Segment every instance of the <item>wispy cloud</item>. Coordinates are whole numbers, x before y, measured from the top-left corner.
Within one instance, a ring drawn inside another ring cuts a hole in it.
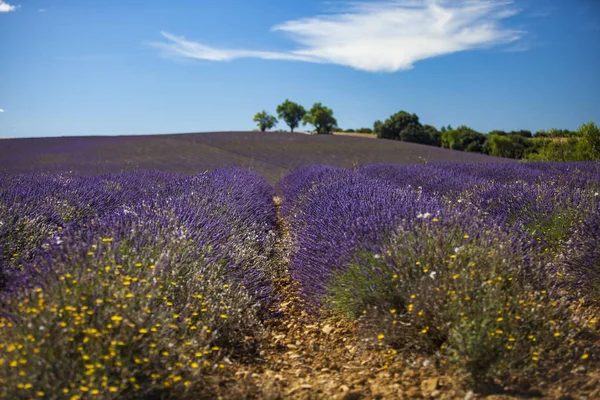
[[[0,108],[0,113],[3,113],[4,111],[4,110]]]
[[[41,13],[48,11],[46,9],[42,8],[41,8],[37,11]]]
[[[228,61],[240,58],[259,58],[269,60],[288,60],[341,65],[372,72],[390,72],[412,68],[415,62],[429,58],[474,49],[487,48],[498,45],[516,42],[524,35],[523,31],[503,27],[500,22],[517,14],[512,1],[504,0],[393,0],[373,3],[349,3],[341,10],[329,15],[323,15],[284,22],[271,28],[271,32],[281,32],[288,35],[298,46],[297,50],[283,51],[266,51],[217,48],[166,32],[160,32],[167,41],[150,43],[165,55],[215,61]]]
[[[2,0],[0,0],[0,13],[3,12],[9,12],[14,11],[19,7],[17,6],[11,5],[7,3]]]
[[[532,47],[531,43],[522,41],[519,42],[504,49],[505,52],[524,52],[529,51]]]
[[[545,18],[551,16],[553,12],[551,9],[546,9],[548,10],[540,10],[532,12],[527,14],[526,17],[533,18]]]
[[[151,43],[149,44],[160,49],[167,55],[181,56],[185,57],[201,59],[212,61],[228,61],[239,58],[254,58],[287,60],[312,61],[309,57],[301,56],[293,53],[296,52],[276,52],[247,50],[219,49],[215,48],[196,42],[186,40],[184,36],[179,36],[163,31],[160,33],[167,39],[171,41],[167,43]]]

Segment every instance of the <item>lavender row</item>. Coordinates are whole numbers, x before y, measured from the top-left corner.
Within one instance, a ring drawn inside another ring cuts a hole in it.
[[[339,273],[362,252],[377,253],[380,244],[394,233],[402,223],[414,217],[436,215],[441,211],[442,203],[406,187],[401,188],[389,183],[367,179],[357,172],[323,166],[312,166],[298,169],[287,175],[278,186],[278,192],[282,199],[282,214],[288,226],[293,248],[290,259],[289,270],[292,277],[300,283],[303,296],[314,305],[319,304],[319,299],[325,294],[328,283],[335,275]]]
[[[232,276],[247,281],[252,274],[265,275],[265,271],[245,271],[243,266],[253,265],[252,257],[265,257],[262,253],[274,239],[275,211],[272,200],[273,190],[259,175],[240,168],[223,168],[205,174],[193,176],[164,173],[132,173],[100,176],[34,175],[4,176],[0,181],[0,271],[5,275],[4,280],[18,279],[34,279],[46,259],[52,259],[66,252],[67,246],[85,248],[101,238],[111,237],[116,247],[121,238],[128,237],[136,247],[153,243],[157,244],[174,235],[192,242],[199,249],[211,248],[211,259],[227,260]],[[5,282],[5,289],[11,290],[19,287],[19,283]],[[130,237],[134,228],[139,232],[134,237]],[[174,262],[180,256],[172,255]]]
[[[456,366],[475,385],[504,381],[514,373],[542,373],[558,363],[568,371],[580,362],[600,355],[600,348],[592,342],[600,330],[594,306],[599,305],[600,269],[600,221],[597,164],[514,164],[500,167],[492,165],[430,164],[426,166],[367,166],[353,171],[320,166],[299,169],[289,174],[278,187],[290,245],[290,274],[299,282],[302,294],[315,311],[323,308],[346,317],[358,318],[367,342],[375,346],[387,345],[435,357],[443,364]]]
[[[5,286],[0,309],[0,397],[23,398],[38,396],[53,398],[86,398],[90,395],[108,399],[137,398],[216,398],[215,383],[208,378],[225,372],[228,358],[254,355],[260,350],[264,332],[262,321],[274,300],[272,254],[276,241],[273,190],[260,176],[244,169],[228,168],[194,176],[159,173],[135,173],[94,177],[60,176],[19,176],[2,179],[1,218],[3,231],[1,237],[4,253]]]
[[[306,297],[317,303],[332,277],[345,269],[358,255],[366,251],[373,253],[400,229],[407,230],[425,215],[440,219],[457,214],[476,221],[481,228],[501,226],[504,231],[510,231],[528,246],[535,246],[535,252],[550,252],[554,257],[545,263],[546,274],[568,274],[573,287],[584,287],[583,283],[598,274],[598,257],[593,249],[598,243],[598,193],[600,189],[597,163],[531,163],[506,165],[492,164],[431,164],[423,166],[376,165],[363,167],[356,171],[324,166],[299,167],[281,180],[277,188],[282,200],[282,215],[288,225],[293,245],[290,267],[291,275],[299,281]]]

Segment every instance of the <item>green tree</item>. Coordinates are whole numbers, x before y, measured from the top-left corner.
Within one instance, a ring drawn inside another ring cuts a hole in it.
[[[440,133],[443,133],[447,131],[452,130],[451,124],[450,126],[449,124],[446,128],[446,126],[442,126],[440,130]]]
[[[360,128],[355,131],[359,133],[372,134],[373,132],[374,131],[370,128]]]
[[[595,160],[600,159],[600,130],[593,121],[580,126],[577,131],[577,136],[580,136],[587,145],[590,154],[587,158],[591,160]]]
[[[441,132],[437,130],[437,128],[431,125],[423,125],[424,132],[428,135],[429,142],[427,144],[434,146],[440,147],[441,145]]]
[[[264,110],[254,115],[253,122],[256,122],[260,130],[264,132],[265,131],[274,127],[277,123],[277,118],[271,115],[265,111]]]
[[[548,133],[548,136],[551,137],[555,138],[560,137],[571,137],[576,135],[575,132],[574,132],[564,129],[551,128]]]
[[[309,124],[314,126],[318,134],[332,134],[333,129],[337,127],[337,121],[333,115],[333,111],[329,108],[324,106],[319,102],[314,104],[310,110],[304,115],[303,120],[303,125]]]
[[[373,127],[373,132],[379,137],[383,123],[379,120],[378,120],[374,122]]]
[[[531,160],[548,161],[558,161],[562,162],[573,161],[580,161],[577,154],[576,150],[579,140],[576,138],[572,138],[567,141],[561,141],[549,140],[544,143],[543,147],[541,147],[536,154],[530,154],[527,158]]]
[[[391,139],[424,144],[429,144],[429,136],[425,131],[423,127],[419,121],[419,117],[415,114],[410,114],[405,111],[401,111],[389,117],[381,126],[377,134],[379,138]]]
[[[295,128],[299,126],[299,125],[306,113],[306,111],[303,106],[291,101],[287,100],[279,105],[276,110],[279,117],[282,120],[290,127],[291,132],[293,132]]]
[[[526,138],[532,138],[533,136],[531,131],[527,130],[520,130],[518,131],[513,131],[509,132],[509,135],[513,135],[520,136]]]
[[[441,146],[447,148],[456,150],[483,153],[485,148],[486,136],[464,125],[454,129],[448,129],[444,132],[441,133]]]
[[[488,135],[486,146],[486,153],[494,156],[519,159],[523,158],[526,152],[533,144],[524,137],[520,135],[515,135],[511,134],[506,136],[493,134],[494,135]]]
[[[555,161],[585,161],[600,160],[600,130],[593,121],[580,126],[577,131],[572,131],[555,129],[551,129],[547,132],[544,131],[542,135],[538,132],[534,141],[534,149],[526,153],[526,158],[530,160]],[[553,139],[541,139],[548,136]]]

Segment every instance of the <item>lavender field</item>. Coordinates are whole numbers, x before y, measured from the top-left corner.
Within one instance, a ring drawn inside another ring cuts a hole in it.
[[[600,164],[526,164],[494,165],[434,164],[426,166],[401,166],[375,165],[353,170],[325,167],[305,167],[288,174],[277,186],[283,200],[282,213],[292,239],[289,273],[301,286],[301,295],[316,312],[324,307],[346,318],[361,319],[372,341],[402,349],[433,354],[444,364],[454,365],[468,374],[473,385],[517,371],[535,372],[552,363],[576,363],[599,356],[597,307],[600,293]]]
[[[169,172],[195,174],[221,167],[234,166],[243,167],[257,172],[273,185],[293,168],[309,164],[329,164],[347,168],[359,164],[387,163],[392,164],[422,164],[433,161],[441,162],[445,161],[506,163],[514,160],[397,141],[326,135],[307,135],[298,133],[266,132],[209,132],[202,133],[110,137],[106,136],[6,139],[0,140],[0,173],[69,172],[88,175],[106,173],[118,173],[136,170],[157,170]]]
[[[106,399],[233,398],[342,398],[352,392],[363,398],[459,397],[471,390],[482,395],[500,391],[529,393],[533,389],[550,398],[574,385],[586,396],[597,389],[579,384],[597,376],[600,356],[600,163],[429,163],[425,165],[372,164],[353,167],[311,165],[294,168],[271,186],[263,176],[246,168],[225,167],[194,174],[141,171],[114,173],[76,167],[70,173],[62,166],[47,173],[18,173],[25,165],[0,175],[0,398]],[[337,346],[372,373],[356,379],[360,371],[333,365],[326,346]],[[426,378],[403,375],[415,359],[427,360],[427,373],[449,378],[432,389],[422,385]],[[323,376],[340,381],[333,388],[319,380]],[[515,384],[515,377],[527,376],[527,385]],[[291,302],[299,309],[296,314],[287,313]],[[284,341],[301,331],[295,343]],[[326,369],[316,362],[328,358]],[[266,175],[271,180],[284,169]]]

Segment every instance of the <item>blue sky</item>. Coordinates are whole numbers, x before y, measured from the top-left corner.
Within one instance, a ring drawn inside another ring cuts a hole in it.
[[[586,121],[600,121],[600,0],[415,0],[350,2],[313,0],[196,0],[143,1],[119,0],[0,0],[0,137],[167,133],[253,129],[252,116],[262,109],[272,112],[286,97],[309,108],[317,100],[332,108],[341,128],[368,126],[402,109],[417,114],[423,123],[439,126],[464,124],[480,131],[559,128],[574,129]]]

